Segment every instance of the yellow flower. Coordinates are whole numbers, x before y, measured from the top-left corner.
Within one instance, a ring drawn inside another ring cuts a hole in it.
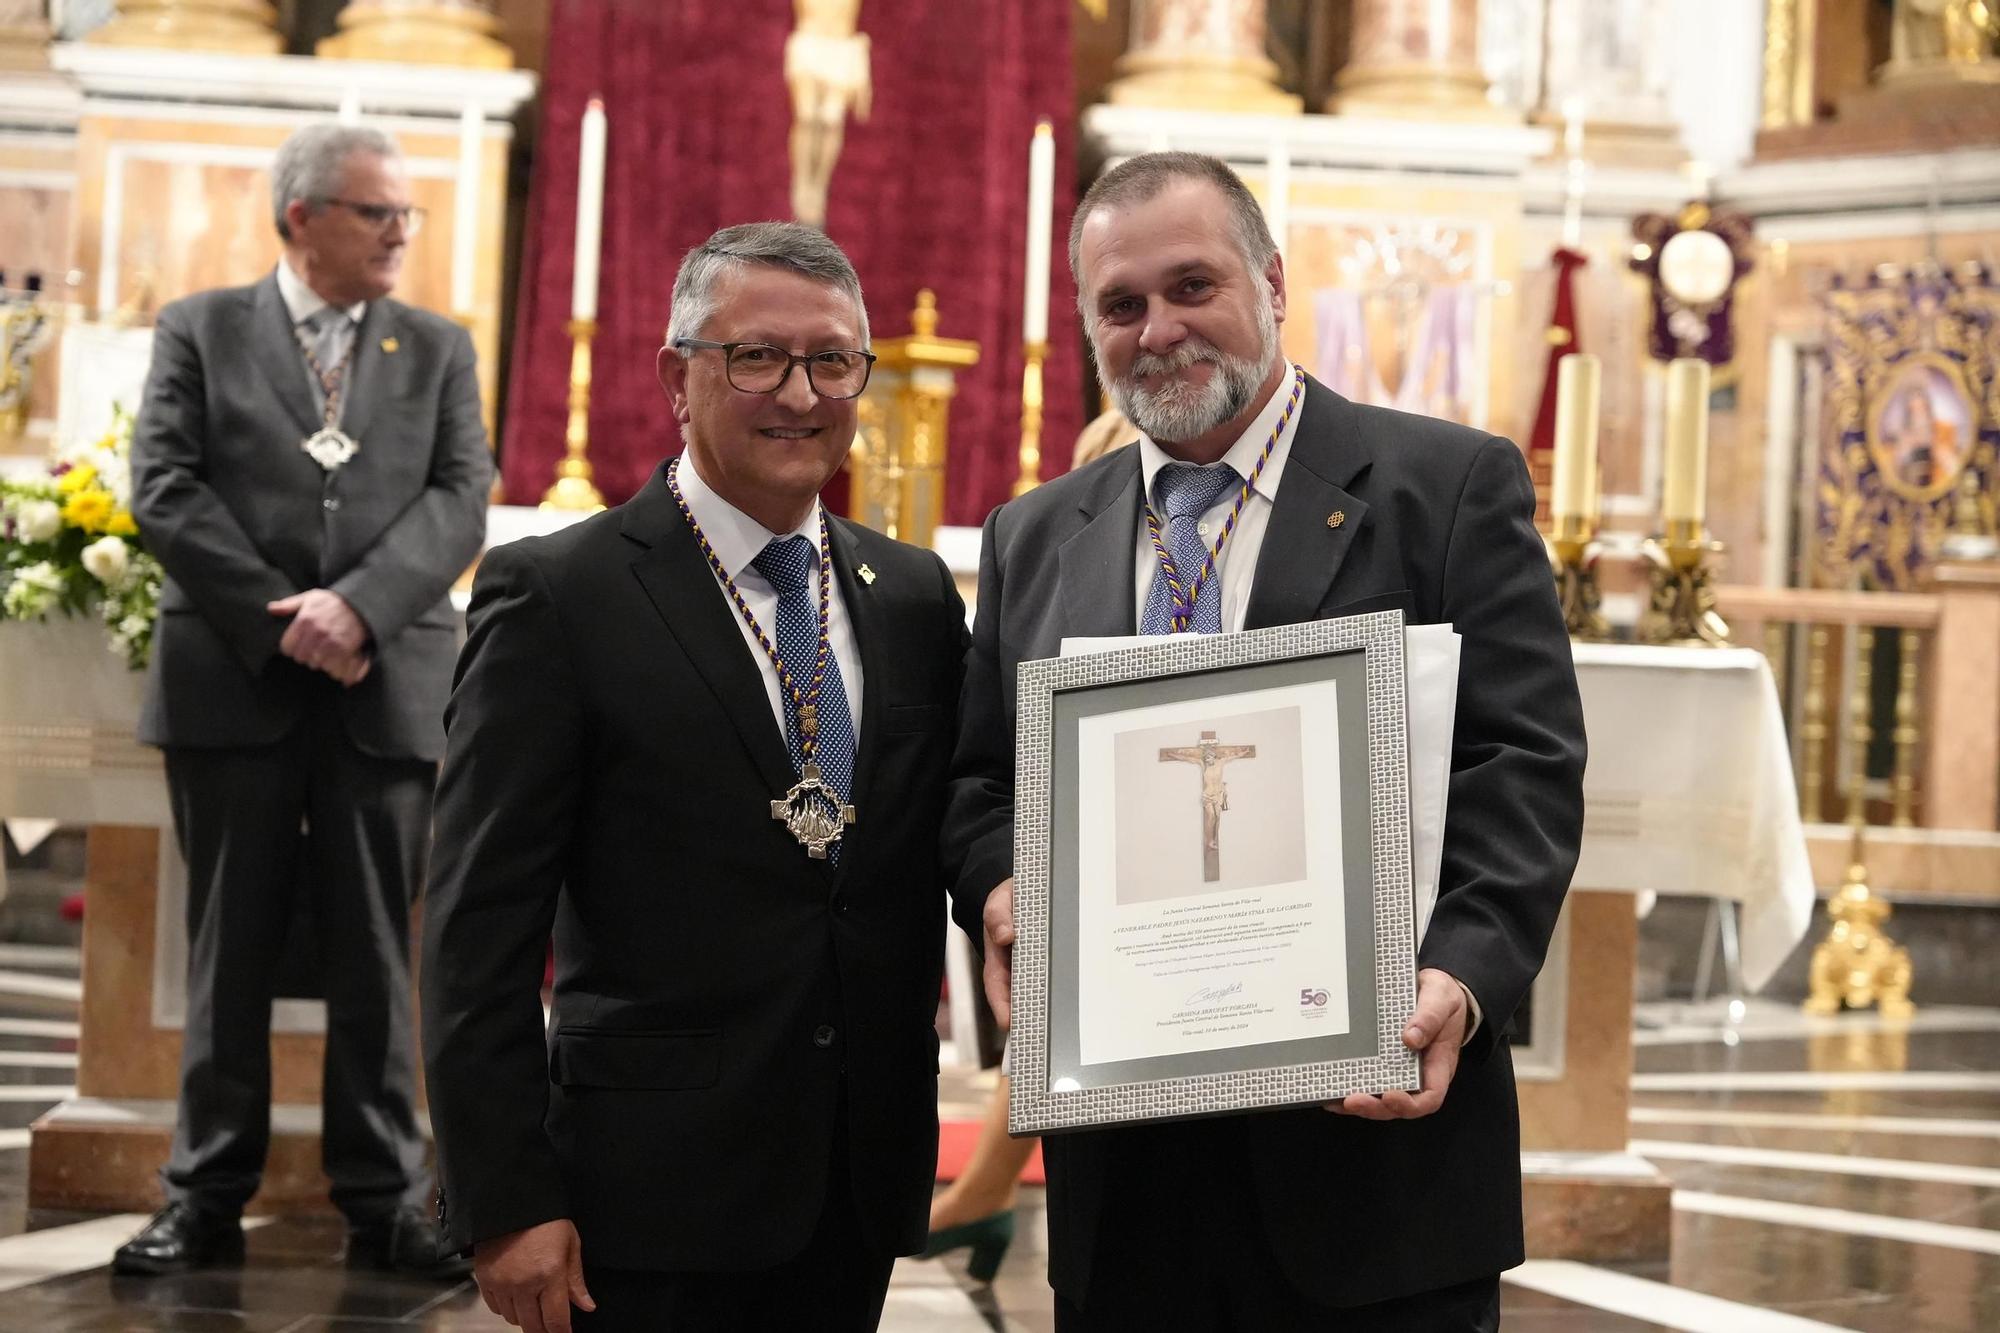
[[[57,479],[57,491],[63,494],[75,494],[92,486],[98,475],[95,466],[83,464],[70,469]]]
[[[72,494],[62,507],[62,517],[67,524],[90,533],[97,533],[105,530],[115,511],[115,501],[107,492],[92,490]]]
[[[105,524],[104,531],[110,535],[125,537],[136,536],[138,530],[134,519],[130,512],[121,509],[114,511]]]

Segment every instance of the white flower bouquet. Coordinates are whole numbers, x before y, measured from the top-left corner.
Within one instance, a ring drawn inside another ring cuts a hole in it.
[[[148,660],[162,577],[160,565],[141,547],[129,504],[129,451],[132,416],[119,408],[108,433],[96,443],[58,459],[44,476],[20,480],[0,479],[0,619],[45,619],[53,610],[72,615],[97,615],[109,630],[110,648],[136,670]]]

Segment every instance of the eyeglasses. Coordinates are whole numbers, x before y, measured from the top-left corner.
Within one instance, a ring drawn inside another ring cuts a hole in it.
[[[798,356],[774,345],[753,342],[723,343],[681,336],[672,343],[678,349],[723,351],[726,375],[733,388],[745,393],[766,394],[778,391],[787,381],[795,364],[804,366],[810,386],[819,397],[836,400],[851,399],[865,391],[876,355],[851,349],[832,349]]]
[[[386,231],[392,221],[399,222],[406,236],[414,237],[421,229],[426,216],[424,208],[413,206],[397,206],[359,202],[330,197],[321,202],[348,209],[365,222]]]

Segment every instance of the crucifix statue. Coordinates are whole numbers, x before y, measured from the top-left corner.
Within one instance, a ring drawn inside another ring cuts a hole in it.
[[[1202,731],[1198,745],[1186,747],[1164,747],[1159,752],[1159,762],[1185,762],[1200,765],[1202,781],[1204,882],[1217,882],[1220,878],[1219,853],[1219,815],[1229,807],[1223,773],[1224,765],[1231,760],[1256,758],[1256,746],[1218,744],[1214,731]]]
[[[794,219],[823,228],[830,181],[843,144],[845,122],[850,110],[861,120],[868,120],[872,95],[869,37],[856,31],[861,0],[794,0],[797,26],[790,36],[785,50],[785,77],[792,96],[794,120],[790,141]]]

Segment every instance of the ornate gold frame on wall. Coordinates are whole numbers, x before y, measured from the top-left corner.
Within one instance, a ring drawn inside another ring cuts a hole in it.
[[[1952,272],[1927,262],[1907,269],[1885,265],[1857,285],[1835,278],[1821,299],[1826,321],[1827,425],[1816,482],[1813,563],[1818,580],[1828,586],[1910,590],[1920,585],[1939,556],[1964,485],[1974,485],[1989,506],[2000,470],[2000,288],[1983,265],[1965,265]],[[1962,399],[1969,437],[1951,471],[1919,485],[1882,464],[1895,456],[1880,427],[1893,395],[1907,393],[1912,371],[1929,370]]]

